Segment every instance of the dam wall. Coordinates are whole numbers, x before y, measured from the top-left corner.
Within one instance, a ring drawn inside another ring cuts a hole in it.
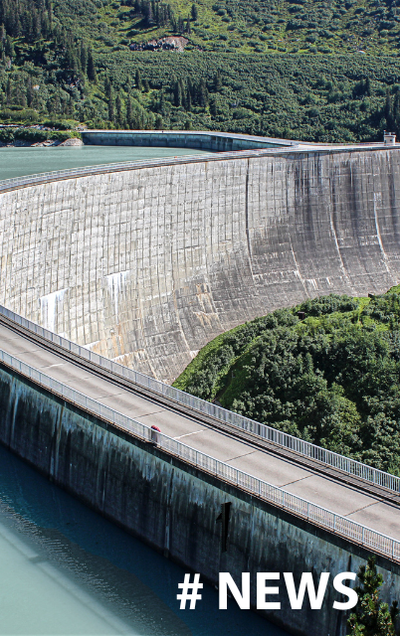
[[[337,292],[358,295],[383,292],[400,281],[400,153],[395,149],[340,151],[267,151],[237,158],[209,157],[186,163],[178,160],[123,170],[40,183],[0,193],[0,304],[107,357],[169,382],[178,376],[201,347],[218,334],[279,307],[294,305],[309,297]]]
[[[224,152],[271,148],[288,147],[298,145],[298,143],[285,140],[277,140],[254,136],[215,132],[215,133],[192,131],[111,131],[91,131],[82,131],[82,140],[87,145],[118,145],[183,148],[189,148],[207,150],[214,152]]]
[[[0,441],[38,469],[55,483],[187,569],[198,572],[212,584],[217,585],[219,572],[228,571],[241,589],[241,572],[277,572],[281,573],[280,594],[281,609],[267,614],[268,618],[297,636],[346,636],[345,613],[331,608],[334,601],[343,601],[334,590],[332,584],[333,577],[340,572],[356,572],[368,559],[367,551],[304,521],[200,469],[190,465],[150,443],[133,436],[110,423],[105,422],[56,396],[1,363],[0,370]],[[290,608],[282,579],[282,572],[293,572],[297,585],[302,572],[312,572],[317,582],[321,572],[329,572],[331,576],[321,611],[311,610],[306,599],[302,612]],[[381,557],[377,557],[378,570],[383,576],[382,598],[389,602],[400,595],[400,566]],[[252,577],[251,605],[256,606],[256,584]],[[220,522],[221,512],[229,506],[224,525]]]

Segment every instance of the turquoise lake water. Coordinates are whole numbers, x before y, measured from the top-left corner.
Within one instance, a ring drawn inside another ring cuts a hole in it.
[[[176,597],[179,582],[183,581],[185,571],[88,508],[53,484],[0,445],[0,636],[115,636],[122,634],[133,636],[284,636],[286,632],[275,627],[254,613],[239,610],[233,601],[226,611],[218,610],[218,593],[212,586],[204,584],[203,599],[194,610],[180,610]],[[108,147],[66,147],[62,148],[0,148],[0,179],[81,166],[139,159],[201,153],[185,149]]]
[[[176,597],[179,582],[183,581],[185,571],[99,515],[53,484],[0,445],[0,635],[92,636],[128,634],[132,636],[240,636],[284,636],[283,632],[252,612],[240,611],[233,602],[227,611],[218,610],[218,595],[214,588],[204,583],[203,598],[194,610],[180,610]]]
[[[92,146],[61,147],[33,147],[22,148],[18,147],[0,148],[0,180],[44,172],[110,163],[158,158],[165,157],[199,154],[209,154],[204,151],[184,148],[129,147],[119,146]]]

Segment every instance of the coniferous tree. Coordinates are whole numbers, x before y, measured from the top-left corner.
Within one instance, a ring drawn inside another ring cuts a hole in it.
[[[132,107],[132,101],[130,96],[128,96],[126,103],[126,112],[127,126],[130,130],[131,129],[133,128],[132,123],[133,119],[132,114],[133,116]]]
[[[87,67],[87,76],[89,80],[94,82],[95,84],[97,80],[96,70],[94,62],[93,55],[91,50],[90,48],[88,52]]]
[[[112,86],[110,81],[108,77],[107,77],[105,81],[105,83],[104,87],[105,93],[109,101],[112,95]]]
[[[148,28],[152,27],[155,23],[154,15],[152,6],[151,2],[146,2],[144,5],[144,11],[143,11],[145,18],[145,23]]]
[[[179,108],[182,104],[182,96],[181,85],[179,81],[176,81],[174,85],[174,105]]]
[[[16,55],[15,54],[14,46],[12,38],[8,35],[6,36],[5,47],[5,54],[11,58],[12,58]]]
[[[209,100],[209,96],[208,91],[205,80],[203,78],[200,83],[199,89],[198,92],[198,101],[200,105],[200,106],[204,107],[208,106]]]
[[[393,105],[389,87],[386,91],[386,97],[384,111],[384,115],[387,123],[387,127],[390,128],[392,127],[393,119]]]
[[[400,91],[398,90],[397,90],[394,96],[393,101],[393,123],[392,127],[394,131],[398,134],[400,130]]]
[[[32,104],[34,98],[34,94],[31,77],[29,77],[27,85],[26,95],[27,101],[27,105],[30,107]]]
[[[185,93],[185,101],[184,106],[186,111],[190,111],[192,107],[192,101],[193,103],[192,94],[192,88],[190,80],[188,80]]]
[[[166,111],[166,103],[164,89],[162,88],[160,92],[159,110],[162,115],[164,115]]]
[[[215,96],[210,100],[210,113],[214,118],[217,114],[217,100]]]
[[[11,80],[9,76],[8,78],[6,88],[6,104],[9,105],[12,103],[12,89]]]
[[[397,601],[393,602],[390,610],[387,603],[381,603],[379,597],[379,589],[383,583],[383,579],[382,575],[377,573],[375,562],[375,557],[371,556],[368,560],[367,566],[362,566],[359,571],[358,575],[361,585],[355,588],[359,596],[359,600],[354,613],[352,613],[348,621],[348,626],[350,629],[347,636],[395,636],[395,622],[398,614]]]
[[[116,99],[115,105],[116,109],[116,120],[119,126],[122,126],[123,124],[122,105],[122,101],[119,93],[118,92]]]
[[[87,74],[87,70],[88,54],[87,48],[82,41],[80,49],[80,61],[81,69],[84,74]]]
[[[214,78],[214,88],[215,92],[220,92],[222,89],[222,82],[220,70],[218,70],[215,75]]]
[[[111,92],[108,102],[108,118],[110,122],[114,123],[115,119],[115,103],[113,94]]]

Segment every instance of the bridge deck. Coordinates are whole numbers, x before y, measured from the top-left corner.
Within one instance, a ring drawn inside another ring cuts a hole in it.
[[[132,390],[120,384],[117,379],[111,382],[48,349],[39,343],[28,339],[0,323],[0,346],[3,350],[42,372],[72,388],[145,424],[158,426],[162,432],[231,465],[305,499],[400,541],[400,507],[381,498],[377,495],[362,492],[355,487],[338,482],[330,476],[325,476],[295,462],[281,458],[246,441],[212,428],[209,424],[199,422],[195,418],[181,414],[149,397],[137,394]]]

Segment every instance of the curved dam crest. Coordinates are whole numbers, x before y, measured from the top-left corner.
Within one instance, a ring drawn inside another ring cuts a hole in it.
[[[35,185],[0,194],[1,262],[0,302],[16,312],[103,355],[168,382],[177,377],[201,347],[221,332],[282,306],[293,305],[309,297],[335,292],[356,295],[382,292],[400,281],[400,229],[399,225],[400,161],[397,149],[283,151],[231,159],[199,157],[197,162],[133,168],[125,171],[91,175]]]

